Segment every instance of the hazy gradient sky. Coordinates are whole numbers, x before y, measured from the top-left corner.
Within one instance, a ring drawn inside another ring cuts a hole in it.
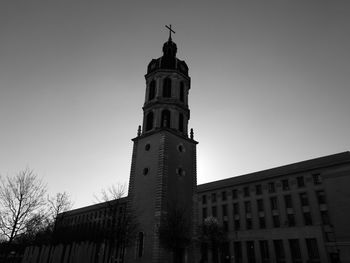
[[[151,59],[161,56],[161,49],[168,36],[164,24],[172,24],[176,32],[173,38],[178,47],[178,57],[185,60],[189,66],[192,83],[189,100],[191,112],[190,127],[194,127],[195,137],[198,142],[198,182],[202,183],[350,150],[350,1],[251,1],[247,0],[213,1],[123,1],[110,0],[27,1],[5,0],[0,2],[0,175],[11,175],[29,166],[47,183],[50,193],[69,191],[77,207],[91,204],[99,190],[117,182],[128,182],[132,150],[131,138],[136,136],[137,127],[142,121],[142,105],[144,100],[146,67]]]

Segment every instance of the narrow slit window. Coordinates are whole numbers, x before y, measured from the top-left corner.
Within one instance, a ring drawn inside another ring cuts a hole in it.
[[[161,121],[162,127],[165,127],[170,128],[170,111],[168,110],[163,110],[162,113],[161,117]]]
[[[179,131],[183,132],[184,128],[184,124],[183,121],[184,123],[184,118],[182,113],[180,113],[179,116]]]
[[[138,242],[137,253],[139,258],[143,256],[143,252],[144,240],[144,234],[143,232],[139,232],[138,237]]]
[[[148,131],[152,129],[153,127],[153,112],[149,112],[147,115],[146,120],[146,131]]]
[[[185,91],[184,84],[182,81],[180,84],[180,101],[183,102],[184,102],[184,95]]]
[[[170,98],[171,96],[171,79],[169,78],[165,78],[163,82],[163,97],[166,98]]]
[[[149,101],[154,99],[155,97],[156,85],[155,80],[153,80],[150,82],[149,89],[149,99],[148,99]]]

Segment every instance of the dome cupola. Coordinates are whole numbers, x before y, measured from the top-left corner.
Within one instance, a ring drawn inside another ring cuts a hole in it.
[[[168,41],[164,43],[163,48],[163,57],[170,57],[175,58],[176,56],[177,48],[176,44],[172,41],[171,37],[169,37]]]
[[[172,41],[171,34],[175,33],[172,29],[170,24],[170,27],[166,26],[169,30],[169,36],[168,41],[164,43],[162,51],[163,51],[163,56],[162,56],[157,59],[152,59],[150,63],[148,65],[147,71],[147,75],[158,70],[164,70],[162,69],[170,70],[174,70],[178,71],[186,76],[188,76],[188,67],[186,63],[176,57],[177,50],[177,46],[175,42]]]

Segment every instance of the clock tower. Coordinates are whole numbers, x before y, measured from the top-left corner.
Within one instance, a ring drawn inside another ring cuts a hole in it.
[[[136,240],[127,251],[126,262],[159,263],[173,262],[175,252],[168,248],[160,236],[160,229],[169,216],[175,211],[180,211],[181,215],[189,224],[190,236],[193,236],[195,222],[196,160],[196,147],[197,143],[193,138],[193,130],[188,137],[188,122],[190,118],[190,111],[188,105],[188,96],[191,84],[187,64],[176,57],[177,45],[172,41],[171,33],[176,33],[169,27],[169,40],[163,44],[163,55],[157,59],[152,59],[147,68],[146,81],[145,101],[143,107],[143,126],[138,129],[137,137],[133,139],[133,150],[128,195],[129,199],[128,208],[135,217],[138,224]],[[192,250],[187,246],[181,250],[179,262],[193,262]]]

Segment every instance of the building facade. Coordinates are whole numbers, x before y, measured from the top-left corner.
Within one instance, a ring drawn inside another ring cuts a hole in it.
[[[199,216],[199,223],[209,216],[216,217],[227,233],[228,239],[222,251],[225,262],[249,263],[259,263],[276,262],[284,263],[313,262],[350,262],[350,228],[349,221],[350,195],[348,189],[350,182],[350,152],[342,153],[284,166],[272,169],[200,185],[197,187]]]
[[[196,163],[196,147],[197,143],[188,127],[190,116],[188,97],[191,83],[186,63],[176,57],[177,47],[170,37],[163,47],[163,54],[160,58],[151,60],[147,68],[145,99],[143,107],[143,123],[134,139],[128,196],[113,203],[104,203],[59,214],[56,224],[56,229],[61,234],[61,243],[68,239],[69,233],[80,233],[74,242],[80,242],[93,236],[100,240],[116,240],[115,229],[125,216],[136,219],[135,232],[131,242],[121,242],[117,249],[112,250],[117,241],[109,242],[108,248],[99,245],[89,262],[217,262],[210,253],[210,248],[203,249],[197,230],[207,218],[215,218],[223,230],[226,238],[220,246],[218,258],[219,262],[252,263],[311,263],[350,263],[350,196],[348,188],[350,184],[350,153],[346,152],[208,183],[197,186]],[[190,235],[197,241],[183,247],[176,247],[172,250],[165,246],[159,231],[173,211],[181,211],[188,222]]]

